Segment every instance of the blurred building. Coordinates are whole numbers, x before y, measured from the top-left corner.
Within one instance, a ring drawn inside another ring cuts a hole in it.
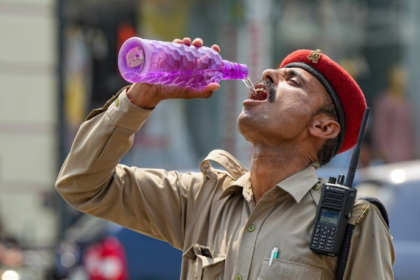
[[[57,27],[58,19],[55,8],[56,2],[52,0],[1,0],[0,5],[0,33],[2,37],[0,47],[0,219],[3,223],[5,234],[16,241],[21,248],[27,250],[25,265],[35,268],[30,273],[32,279],[42,279],[42,271],[52,261],[50,250],[58,235],[58,217],[54,208],[54,180],[59,162],[57,145],[58,139],[56,132],[58,124],[58,112],[57,69],[58,31]],[[29,257],[33,250],[37,251],[36,259]],[[0,266],[0,275],[5,267]]]

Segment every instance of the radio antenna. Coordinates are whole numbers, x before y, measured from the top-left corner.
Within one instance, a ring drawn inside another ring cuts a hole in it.
[[[348,173],[346,177],[346,181],[344,185],[350,188],[352,188],[357,166],[360,153],[361,146],[363,138],[366,125],[370,111],[370,108],[367,107],[365,110],[361,125],[359,132],[357,143],[353,152],[351,160],[349,167]]]

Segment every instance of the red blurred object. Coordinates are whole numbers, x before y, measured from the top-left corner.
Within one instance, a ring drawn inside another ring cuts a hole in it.
[[[87,275],[88,275],[90,280],[125,280],[129,279],[127,266],[124,249],[121,243],[114,237],[106,237],[102,241],[93,244],[86,249],[83,260]]]
[[[123,23],[118,26],[117,35],[117,46],[116,51],[117,49],[117,56],[121,47],[124,43],[126,41],[130,38],[133,37],[138,37],[138,35],[134,27],[129,23],[125,22],[126,23]]]

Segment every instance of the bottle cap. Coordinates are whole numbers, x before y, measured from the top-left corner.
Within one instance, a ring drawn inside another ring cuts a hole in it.
[[[144,51],[143,46],[140,39],[136,37],[133,37],[126,41],[122,46],[119,52],[118,64],[119,70],[123,78],[129,82],[133,83],[141,81],[141,76],[139,75],[143,69],[145,61],[145,55]]]

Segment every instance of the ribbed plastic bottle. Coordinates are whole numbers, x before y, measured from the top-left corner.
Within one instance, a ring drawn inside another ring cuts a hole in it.
[[[118,65],[120,73],[125,80],[132,83],[143,82],[141,83],[159,84],[200,89],[213,82],[218,82],[221,80],[236,80],[245,79],[248,75],[248,68],[246,65],[223,60],[219,54],[214,50],[204,46],[199,48],[182,44],[143,39],[136,37],[132,37],[123,44],[119,52],[118,61]]]

